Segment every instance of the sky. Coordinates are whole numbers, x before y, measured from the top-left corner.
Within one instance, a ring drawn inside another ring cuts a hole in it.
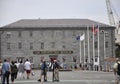
[[[109,24],[108,16],[107,11],[106,3],[105,0],[0,0],[0,27],[7,25],[22,19],[89,19],[97,21],[102,23]],[[120,18],[120,0],[110,0],[112,5],[112,6],[116,12],[116,16],[117,14]]]

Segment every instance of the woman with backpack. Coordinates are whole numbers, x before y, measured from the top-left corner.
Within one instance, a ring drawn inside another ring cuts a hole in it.
[[[16,66],[14,61],[12,61],[11,64],[11,82],[14,83],[14,79],[16,78],[15,75],[16,77],[16,72],[18,72],[18,70],[17,66]]]

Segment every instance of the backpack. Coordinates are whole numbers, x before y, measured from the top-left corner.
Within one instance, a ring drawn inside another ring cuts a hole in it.
[[[42,63],[41,68],[41,70],[45,70],[45,68],[47,68],[46,64]]]
[[[117,70],[118,68],[117,73],[119,76],[120,74],[120,63],[116,63],[118,64]]]
[[[11,65],[11,72],[14,73],[18,72],[18,69],[16,65]]]

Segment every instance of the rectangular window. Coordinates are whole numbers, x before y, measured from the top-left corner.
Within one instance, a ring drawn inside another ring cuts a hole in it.
[[[55,48],[55,42],[51,42],[52,46],[50,47]]]
[[[20,41],[18,44],[18,49],[22,49],[22,43]]]
[[[76,36],[76,32],[74,31],[73,30],[72,36],[75,37]]]
[[[54,30],[50,31],[53,32],[51,34],[51,38],[54,38]]]
[[[18,37],[22,37],[22,32],[20,30],[18,33]]]
[[[65,49],[66,47],[66,45],[62,45],[62,48]]]
[[[24,64],[25,60],[25,57],[16,57],[18,63],[20,63],[21,60]]]
[[[42,41],[41,45],[41,49],[44,49],[44,43]]]
[[[11,45],[12,44],[8,43],[7,44],[7,49],[10,50],[11,48],[10,44]]]
[[[98,56],[95,56],[95,62],[98,62]]]
[[[98,42],[95,42],[95,49],[99,48],[98,47]]]
[[[66,38],[65,31],[62,31],[62,37],[63,39]]]
[[[108,48],[108,42],[105,42],[105,47]]]
[[[30,43],[30,50],[34,49],[33,48],[33,43]]]
[[[30,37],[34,36],[33,35],[33,32],[31,30],[30,32]]]
[[[33,62],[33,57],[29,57],[29,60],[32,64]]]
[[[7,39],[11,37],[11,32],[7,32],[6,35],[6,37]]]
[[[44,32],[42,31],[40,31],[40,36],[43,37],[44,36]]]

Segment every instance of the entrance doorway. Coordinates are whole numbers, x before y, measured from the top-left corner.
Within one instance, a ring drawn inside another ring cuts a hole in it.
[[[16,58],[18,63],[21,61],[24,63],[25,61],[25,57],[18,57]]]
[[[54,62],[54,60],[57,60],[58,55],[50,55],[49,57],[51,62]]]
[[[51,62],[55,62],[53,61],[58,59],[57,58],[51,57],[50,60]]]

